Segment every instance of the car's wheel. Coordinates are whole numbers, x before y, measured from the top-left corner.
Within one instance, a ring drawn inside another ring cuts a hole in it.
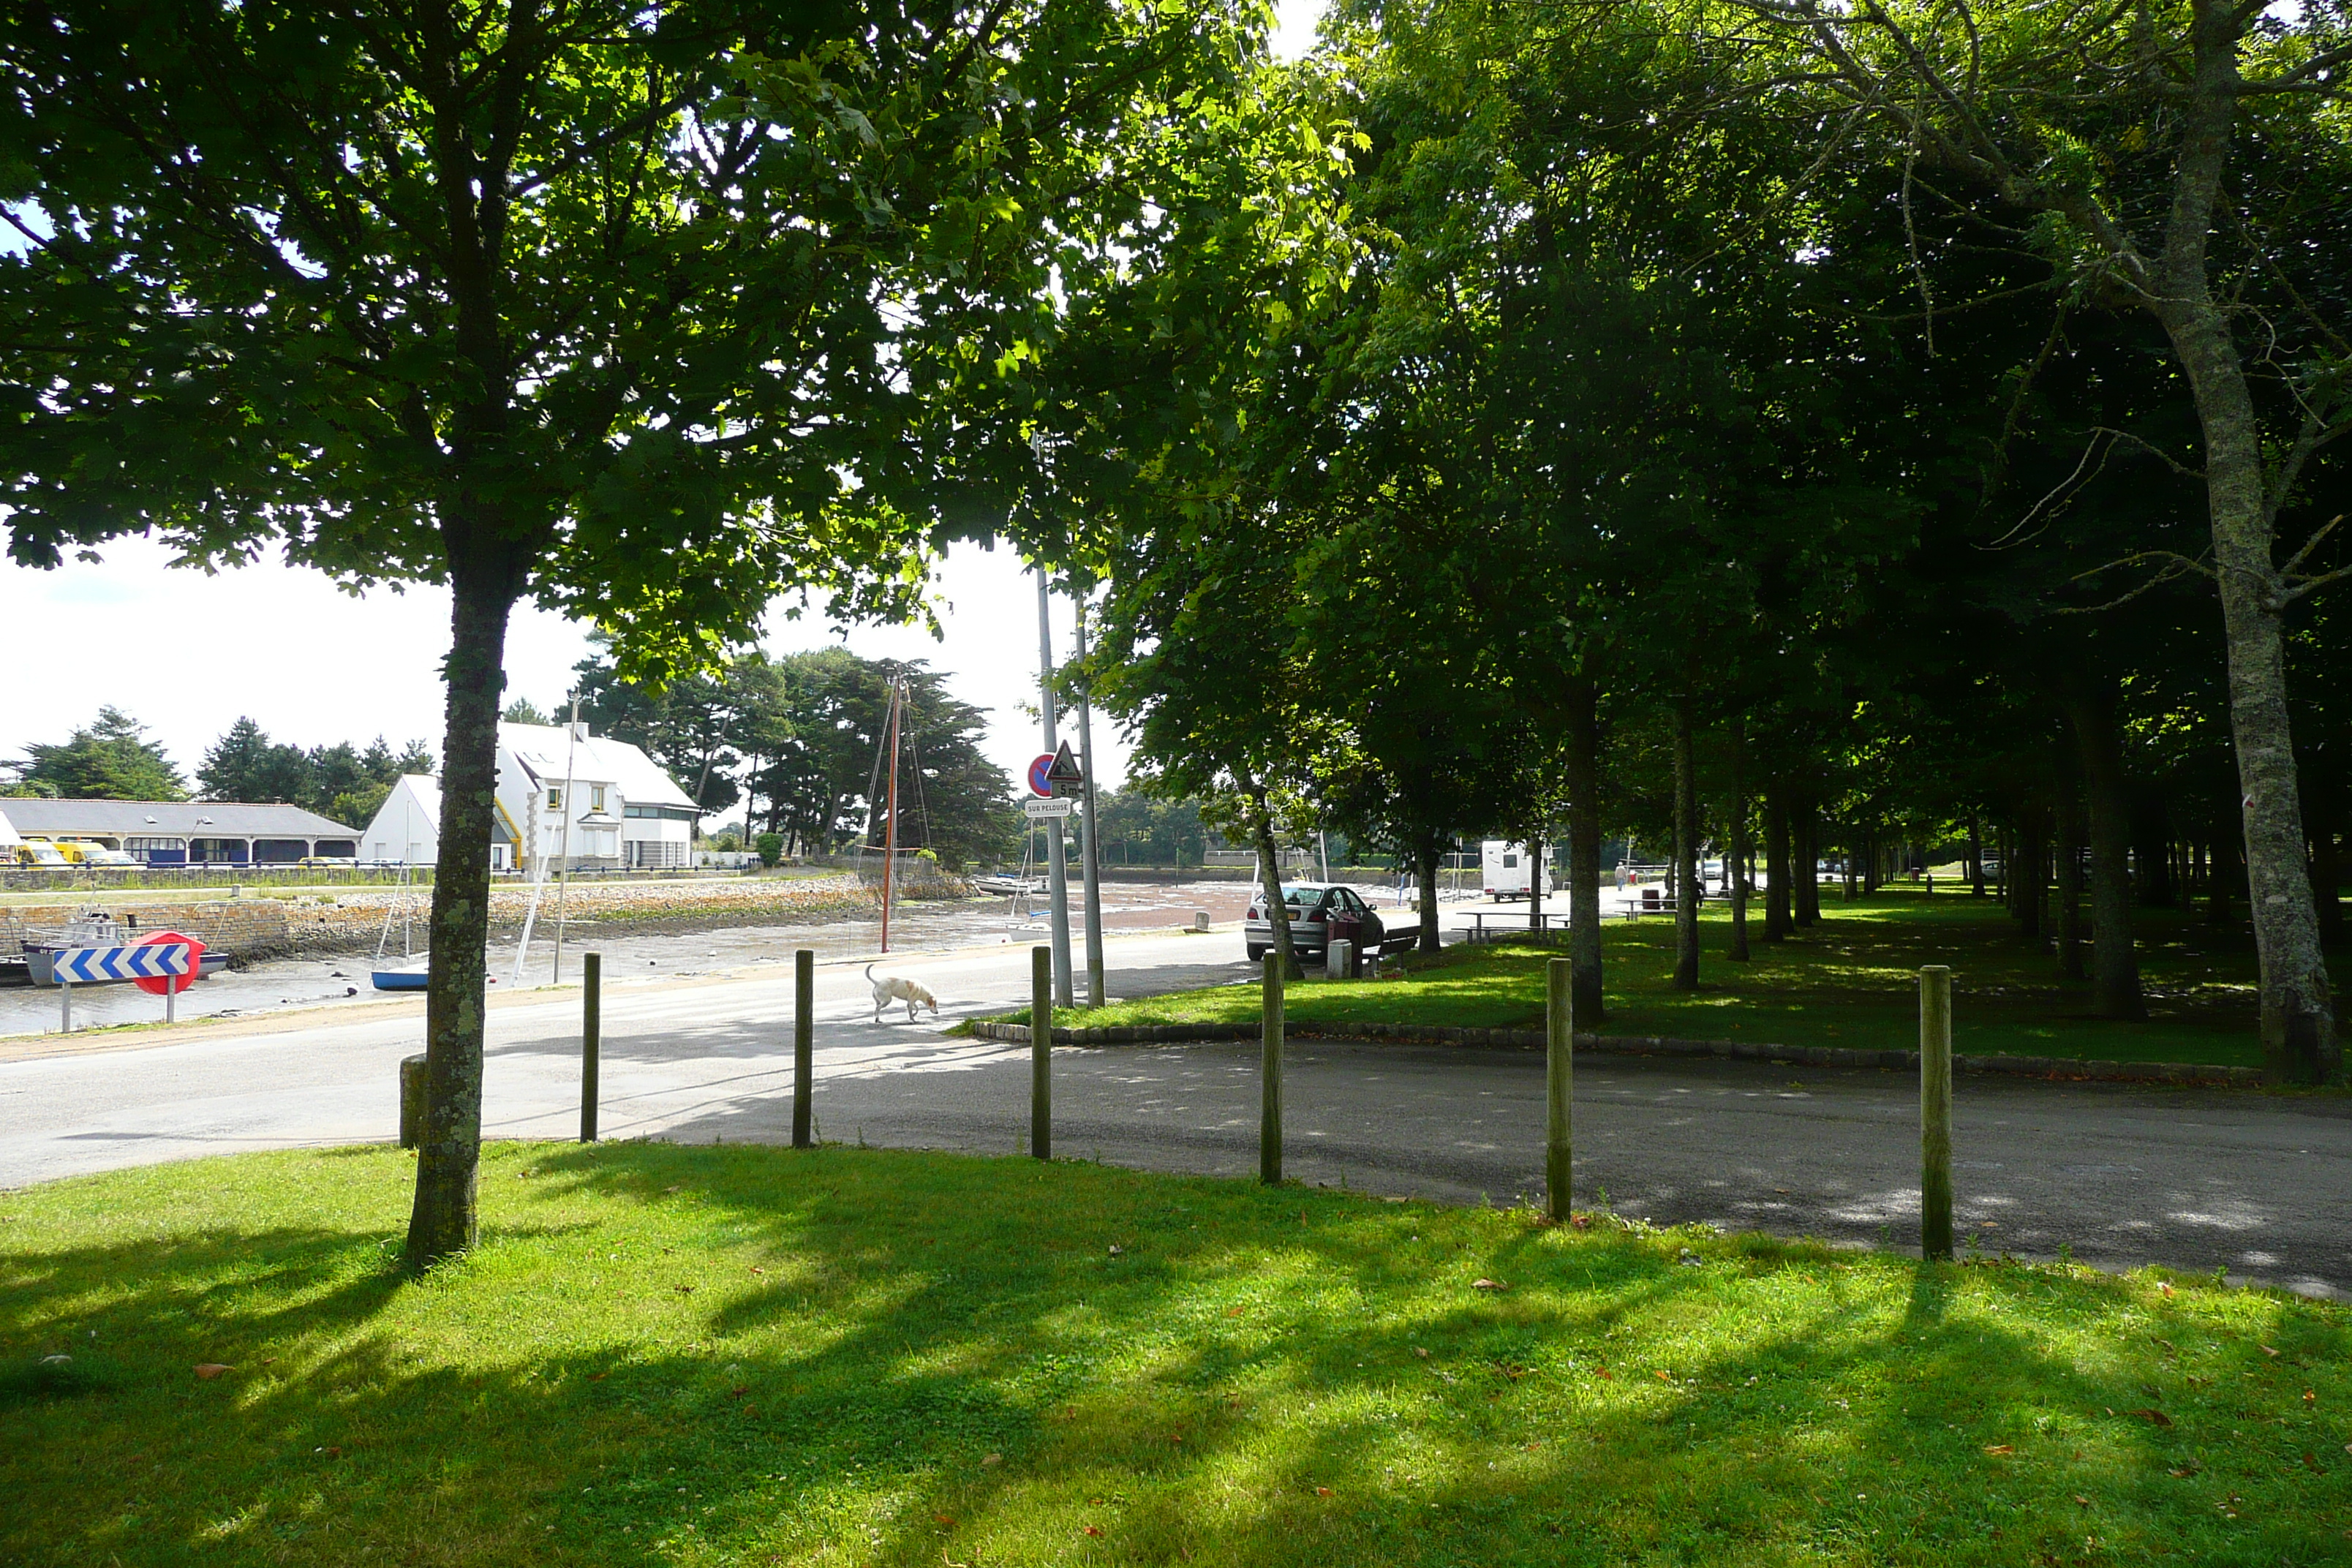
[[[1254,963],[1262,961],[1267,950],[1266,946],[1251,944],[1244,946],[1247,959]]]

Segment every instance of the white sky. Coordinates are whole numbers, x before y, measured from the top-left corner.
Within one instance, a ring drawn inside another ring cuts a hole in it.
[[[381,590],[353,599],[318,574],[274,560],[212,576],[173,567],[163,546],[141,537],[103,546],[101,564],[71,562],[51,574],[0,563],[0,665],[13,673],[0,700],[0,755],[14,760],[30,742],[58,742],[110,701],[142,721],[190,778],[204,752],[240,715],[250,715],[275,739],[309,746],[341,741],[425,739],[437,753],[442,730],[439,667],[448,641],[448,595],[438,589]],[[1010,550],[958,546],[942,564],[935,583],[943,641],[917,627],[830,628],[818,614],[795,621],[772,613],[764,646],[776,653],[843,643],[866,658],[923,658],[950,674],[951,691],[992,711],[986,752],[1016,779],[1040,747],[1036,719],[1038,657],[1034,582]],[[517,610],[507,644],[508,691],[547,708],[570,689],[572,667],[589,653],[584,626],[527,606]],[[1123,776],[1128,751],[1108,721],[1097,721],[1098,773],[1112,783]],[[1057,595],[1055,619],[1055,658],[1070,655],[1070,605]]]
[[[103,546],[100,565],[72,562],[50,574],[0,561],[0,760],[13,761],[33,742],[59,742],[109,702],[140,719],[191,781],[203,753],[238,716],[250,715],[276,740],[310,746],[344,741],[425,739],[437,753],[442,732],[439,665],[448,640],[448,595],[436,589],[379,590],[353,599],[316,573],[273,560],[213,576],[172,567],[168,550],[143,537]],[[817,615],[795,622],[772,614],[763,645],[776,653],[841,643],[865,658],[923,658],[945,673],[955,695],[992,712],[985,752],[1016,781],[1040,746],[1034,584],[1010,550],[960,546],[944,561],[936,580],[943,641],[914,627],[829,628]],[[572,667],[589,652],[583,626],[534,609],[517,610],[507,647],[508,690],[545,707],[569,690]],[[1311,48],[1324,0],[1280,0],[1275,53],[1287,59]],[[1113,726],[1097,719],[1097,773],[1113,784],[1124,776],[1129,752]],[[1054,635],[1056,658],[1070,654],[1070,605],[1056,597]]]

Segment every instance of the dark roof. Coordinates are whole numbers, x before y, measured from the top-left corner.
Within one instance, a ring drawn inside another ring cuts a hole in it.
[[[152,802],[0,798],[0,812],[20,835],[100,834],[109,837],[356,838],[359,831],[290,805],[220,802]]]

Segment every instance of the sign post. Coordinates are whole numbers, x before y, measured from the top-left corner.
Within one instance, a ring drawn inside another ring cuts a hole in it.
[[[1062,819],[1048,818],[1048,877],[1051,898],[1050,930],[1055,1003],[1064,1006],[1074,1005],[1071,978],[1066,867]],[[1046,796],[1056,793],[1051,770],[1060,762],[1061,748],[1057,740],[1050,632],[1049,587],[1045,571],[1040,565],[1037,574],[1041,673],[1041,710],[1044,743],[1049,753],[1043,789],[1037,788],[1040,772],[1034,762],[1030,771],[1033,790]]]
[[[1077,691],[1081,776],[1075,788],[1083,804],[1081,837],[1088,1005],[1098,1009],[1106,1004],[1106,984],[1100,907],[1099,869],[1100,864],[1094,781],[1089,692],[1083,679]],[[1076,651],[1082,672],[1087,658],[1087,602],[1084,593],[1076,595],[1074,632]]]
[[[61,950],[55,955],[53,973],[61,992],[61,1032],[72,1033],[71,994],[73,984],[131,981],[149,990],[162,989],[166,998],[166,1020],[175,1022],[174,994],[200,973],[201,944],[174,933],[160,933],[142,943],[125,946],[93,947]]]

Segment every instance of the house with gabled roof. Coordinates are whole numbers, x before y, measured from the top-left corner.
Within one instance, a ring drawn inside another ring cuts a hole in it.
[[[662,869],[688,868],[698,811],[685,792],[638,746],[591,733],[588,726],[499,724],[498,772],[492,848],[493,868],[554,872],[561,869]],[[404,776],[362,837],[363,858],[427,864],[437,860],[440,799],[437,783],[427,776]]]

